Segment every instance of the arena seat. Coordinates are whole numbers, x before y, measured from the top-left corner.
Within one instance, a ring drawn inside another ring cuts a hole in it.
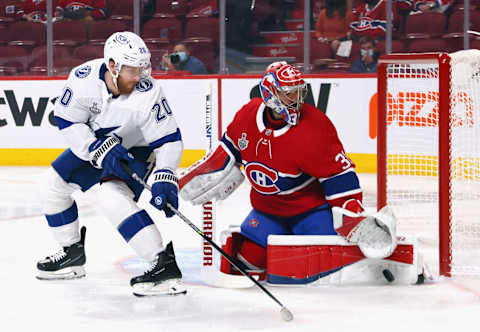
[[[67,45],[75,47],[76,46],[87,42],[87,27],[86,23],[82,20],[73,20],[69,21],[61,21],[53,23],[53,41],[58,45]]]
[[[29,44],[32,46],[36,46],[45,44],[46,38],[46,28],[44,24],[36,22],[21,21],[17,21],[10,24],[8,34],[9,42],[16,42],[21,41],[24,45]]]
[[[21,47],[15,46],[0,46],[0,65],[7,67],[15,67],[18,73],[24,72],[28,65],[28,54],[27,50]]]
[[[31,53],[29,63],[29,67],[39,66],[43,66],[47,64],[47,45],[42,45],[34,48]],[[54,63],[58,60],[71,57],[71,47],[67,46],[53,45],[53,57]]]
[[[172,14],[178,17],[182,17],[186,15],[189,9],[189,4],[187,0],[176,0],[174,1],[170,0],[164,1],[166,0],[157,0],[156,9],[156,13]]]
[[[145,23],[143,29],[142,36],[144,39],[149,38],[155,38],[168,40],[171,42],[175,42],[181,40],[183,37],[182,25],[182,21],[178,19],[172,14],[167,15],[161,14],[155,14],[152,19]]]
[[[447,18],[445,14],[440,13],[436,12],[426,12],[424,13],[409,15],[407,17],[405,25],[405,35],[407,38],[411,38],[412,34],[420,33],[427,34],[432,37],[437,37],[442,35],[445,33],[446,29]]]
[[[96,44],[94,45],[90,44],[87,44],[76,47],[73,51],[73,54],[72,54],[74,58],[82,59],[83,62],[90,60],[98,58],[103,58],[104,54],[104,47],[105,46]]]
[[[107,19],[105,20],[100,20],[91,25],[90,34],[90,41],[96,41],[103,42],[111,35],[115,32],[122,31],[130,31],[131,29],[126,21],[118,20]]]
[[[408,49],[410,53],[438,52],[447,52],[447,53],[451,51],[451,47],[448,43],[446,39],[442,38],[430,38],[426,39],[415,39],[410,41],[408,45]]]
[[[193,18],[188,18],[186,23],[185,34],[185,38],[196,37],[204,37],[211,38],[217,45],[219,38],[219,19],[212,17],[197,17]]]

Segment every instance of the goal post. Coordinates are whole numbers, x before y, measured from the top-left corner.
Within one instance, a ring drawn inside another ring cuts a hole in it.
[[[454,53],[392,54],[380,57],[378,65],[377,152],[377,205],[379,209],[388,204],[393,210],[398,219],[399,234],[416,235],[422,241],[438,248],[438,273],[443,276],[462,275],[480,275],[480,50],[468,50]]]

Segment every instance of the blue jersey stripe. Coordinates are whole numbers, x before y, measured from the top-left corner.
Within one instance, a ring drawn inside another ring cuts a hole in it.
[[[54,116],[57,127],[61,130],[66,128],[74,124],[74,123],[57,116]]]
[[[149,143],[149,146],[153,149],[159,148],[160,147],[167,143],[171,142],[180,141],[182,140],[180,129],[177,128],[176,132],[173,133],[165,136],[153,142]]]
[[[350,171],[352,172],[343,173],[339,175],[326,179],[321,182],[321,185],[324,191],[326,197],[337,195],[342,193],[347,192],[354,190],[360,189],[359,179],[357,175],[354,171]]]

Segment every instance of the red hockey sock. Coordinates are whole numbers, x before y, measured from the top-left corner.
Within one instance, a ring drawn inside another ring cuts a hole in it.
[[[246,238],[242,242],[240,250],[238,254],[249,264],[262,269],[266,269],[266,249],[254,242]]]

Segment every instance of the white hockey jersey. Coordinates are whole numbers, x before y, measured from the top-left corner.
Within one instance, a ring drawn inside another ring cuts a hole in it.
[[[54,113],[57,125],[65,137],[72,152],[79,158],[86,161],[90,159],[88,148],[97,138],[114,135],[120,138],[123,146],[127,149],[134,147],[149,147],[156,152],[156,162],[158,168],[169,168],[175,170],[178,166],[183,149],[180,131],[174,118],[170,107],[157,81],[151,77],[140,80],[132,93],[115,97],[109,91],[105,82],[105,74],[108,69],[101,58],[84,63],[71,71],[60,98],[56,101]]]

